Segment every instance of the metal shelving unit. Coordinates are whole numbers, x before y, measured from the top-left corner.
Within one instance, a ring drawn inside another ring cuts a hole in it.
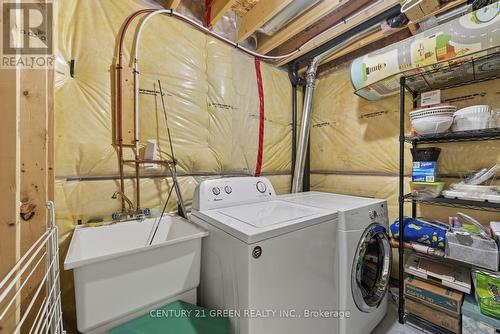
[[[478,210],[494,212],[500,212],[500,203],[496,203],[485,201],[478,201],[468,200],[456,199],[441,197],[436,198],[432,199],[427,199],[423,200],[414,198],[410,193],[404,196],[406,202],[413,202],[426,204],[431,205],[435,205],[451,207]]]
[[[500,50],[496,48],[448,61],[430,65],[409,72],[405,72],[399,80],[400,90],[400,124],[399,149],[400,159],[399,182],[399,222],[403,221],[405,202],[412,202],[412,217],[416,218],[416,208],[418,204],[435,205],[496,212],[500,212],[500,204],[496,203],[454,199],[441,197],[427,200],[421,200],[414,198],[409,194],[404,194],[404,151],[408,142],[414,148],[421,144],[438,143],[447,143],[469,141],[500,140],[500,128],[449,133],[436,135],[420,136],[405,136],[405,93],[410,92],[413,97],[413,107],[417,107],[417,100],[419,95],[424,92],[437,89],[442,90],[500,78]],[[400,242],[398,247],[399,259],[399,305],[398,310],[400,323],[404,323],[406,319],[404,303],[404,243]],[[400,228],[399,240],[404,240],[404,228]]]

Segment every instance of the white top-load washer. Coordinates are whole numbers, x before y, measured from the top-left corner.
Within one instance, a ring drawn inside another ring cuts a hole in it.
[[[338,307],[337,274],[334,270],[333,258],[337,247],[337,212],[278,200],[270,182],[265,178],[243,177],[208,180],[201,183],[195,190],[191,220],[209,230],[209,236],[203,239],[201,279],[199,290],[199,302],[202,306],[219,310],[230,319],[233,334],[276,334],[331,333]]]
[[[339,276],[337,280],[339,295],[339,310],[349,311],[350,316],[339,319],[337,333],[344,334],[366,334],[371,332],[387,313],[387,292],[391,269],[392,253],[388,237],[388,217],[387,204],[385,200],[328,193],[316,192],[305,192],[278,196],[279,199],[292,203],[330,210],[339,214],[338,233],[338,248],[335,271]]]

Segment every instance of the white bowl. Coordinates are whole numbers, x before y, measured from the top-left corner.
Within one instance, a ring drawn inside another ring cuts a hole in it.
[[[453,111],[449,111],[451,112],[442,112],[436,113],[430,112],[413,115],[410,115],[410,119],[413,119],[425,117],[447,117],[453,117],[454,114]]]
[[[490,114],[490,106],[486,105],[476,105],[464,108],[463,108],[455,112],[455,116],[469,115],[476,114],[486,113]]]
[[[445,132],[449,129],[453,122],[453,117],[437,116],[432,116],[428,117],[413,119],[411,122],[413,129],[420,135],[424,135],[437,134]]]

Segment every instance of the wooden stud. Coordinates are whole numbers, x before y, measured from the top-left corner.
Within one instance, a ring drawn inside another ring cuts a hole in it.
[[[237,37],[237,41],[238,43],[243,41],[278,13],[289,4],[293,1],[291,0],[266,0],[264,1],[260,1],[249,11],[242,17],[240,19],[240,26],[238,30]]]
[[[238,1],[236,0],[213,0],[211,4],[211,7],[210,14],[211,12],[209,26],[214,26],[223,15]]]
[[[343,5],[346,1],[342,2],[339,0],[331,0],[327,1],[322,1],[317,4],[298,18],[293,21],[277,32],[272,36],[266,37],[268,36],[262,37],[259,41],[257,51],[260,53],[267,53],[279,45],[296,35],[327,14],[338,7]]]
[[[0,124],[0,187],[1,191],[0,208],[0,279],[4,278],[7,273],[11,270],[20,258],[20,145],[19,122],[19,110],[17,102],[17,90],[19,79],[19,70],[13,69],[1,69],[0,84],[0,99],[2,103],[2,120]],[[19,320],[19,307],[20,299],[10,307],[5,318],[0,320],[0,333],[12,333]],[[0,307],[3,312],[5,302]],[[14,295],[9,295],[8,300]]]
[[[167,9],[175,9],[180,5],[181,1],[182,0],[156,0],[160,5]]]
[[[327,30],[350,15],[362,9],[362,7],[368,4],[371,0],[351,0],[344,2],[339,6],[323,17],[315,22],[304,30],[300,32],[295,36],[285,41],[273,50],[273,54],[286,54],[296,49],[322,32]]]
[[[30,213],[21,215],[21,254],[22,256],[47,229],[47,210],[45,205],[48,199],[48,174],[48,105],[48,98],[53,90],[53,82],[48,82],[48,69],[22,69],[20,79],[20,122],[21,144],[21,170],[20,199],[23,206],[28,208]],[[39,266],[34,272],[21,292],[21,310],[24,312],[34,296],[36,290],[40,284],[45,272],[44,266]],[[36,312],[30,312],[23,327],[28,331],[36,316]],[[38,296],[37,305],[43,300],[43,294]],[[33,267],[29,267],[27,273],[31,272]],[[23,277],[23,281],[27,279],[27,274]],[[41,257],[43,253],[38,255],[37,259]]]
[[[285,64],[318,47],[332,39],[337,37],[367,20],[376,16],[393,7],[399,3],[399,0],[386,0],[373,6],[368,10],[361,11],[358,15],[353,18],[346,23],[326,31],[311,41],[298,52],[291,56],[278,62],[277,65],[280,66]]]

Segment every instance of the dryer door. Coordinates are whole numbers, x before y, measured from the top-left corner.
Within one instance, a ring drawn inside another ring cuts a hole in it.
[[[376,309],[385,296],[388,286],[391,269],[392,257],[392,253],[387,234],[386,228],[378,224],[371,224],[365,231],[362,236],[358,245],[352,268],[351,279],[351,287],[354,300],[357,306],[361,311],[369,313]]]

